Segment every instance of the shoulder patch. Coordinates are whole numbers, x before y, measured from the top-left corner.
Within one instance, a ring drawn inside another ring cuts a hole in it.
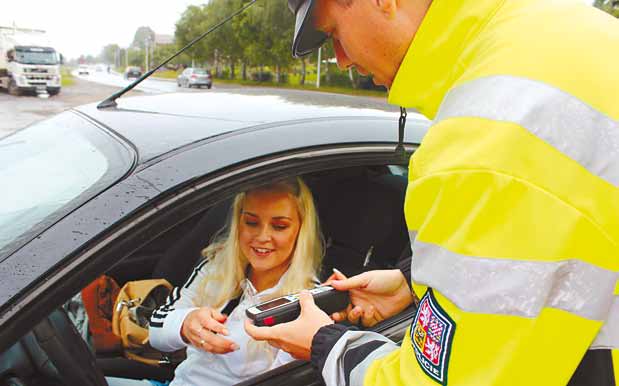
[[[443,385],[447,385],[447,371],[453,337],[456,325],[446,312],[439,305],[434,296],[430,287],[420,301],[418,309],[412,324],[410,333],[411,341],[417,361],[424,372],[434,380]]]

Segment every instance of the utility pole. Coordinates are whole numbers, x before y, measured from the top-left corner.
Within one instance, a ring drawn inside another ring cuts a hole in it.
[[[321,62],[321,48],[320,46],[318,51],[317,70],[317,75],[316,84],[316,88],[319,88],[320,86],[320,80]]]
[[[145,72],[148,72],[149,70],[149,37],[146,37],[145,40]]]
[[[129,65],[129,52],[130,46],[125,49],[125,59],[126,63],[125,67],[128,67]]]

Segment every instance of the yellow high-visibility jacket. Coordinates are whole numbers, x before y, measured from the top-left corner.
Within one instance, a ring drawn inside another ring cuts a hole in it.
[[[420,300],[418,311],[400,348],[375,333],[344,331],[322,361],[315,359],[327,384],[402,385],[562,385],[592,380],[571,378],[586,354],[607,360],[606,379],[594,384],[611,384],[619,383],[619,140],[619,21],[577,0],[434,0],[400,67],[389,94],[389,103],[419,110],[434,122],[411,161],[405,211],[412,244],[412,288]],[[316,345],[325,340],[317,335]]]

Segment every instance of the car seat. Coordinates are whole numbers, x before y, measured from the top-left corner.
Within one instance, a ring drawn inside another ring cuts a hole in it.
[[[232,199],[228,199],[218,203],[211,207],[185,236],[172,245],[165,251],[163,256],[155,266],[151,276],[154,278],[165,278],[174,286],[180,286],[187,280],[192,270],[202,258],[201,252],[225,226],[232,204]]]
[[[317,180],[308,180],[314,194],[323,232],[327,245],[320,276],[323,280],[330,276],[334,267],[346,275],[351,276],[372,269],[394,268],[401,256],[410,256],[409,238],[403,212],[403,205],[407,182],[405,177],[391,174],[384,169],[380,172],[370,168],[351,168],[344,174],[341,170],[329,176],[322,176]]]

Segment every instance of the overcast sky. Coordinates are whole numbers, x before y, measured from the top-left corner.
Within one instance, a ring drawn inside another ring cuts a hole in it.
[[[50,38],[60,52],[68,58],[75,58],[82,54],[98,55],[104,45],[114,43],[126,48],[132,41],[136,30],[139,26],[150,26],[157,34],[174,34],[175,23],[188,5],[204,3],[208,0],[38,0],[5,0],[10,2],[0,12],[0,26],[11,26],[14,21],[18,27],[42,29],[48,31]],[[582,0],[590,5],[594,0]]]
[[[125,48],[132,42],[136,29],[141,26],[150,26],[157,34],[174,34],[175,23],[188,5],[198,5],[207,2],[206,0],[38,0],[31,1],[15,0],[6,0],[10,2],[2,7],[0,14],[0,26],[12,26],[13,20],[18,27],[36,28],[46,30],[59,52],[69,58],[77,57],[81,54],[98,55],[105,44],[115,43]]]

